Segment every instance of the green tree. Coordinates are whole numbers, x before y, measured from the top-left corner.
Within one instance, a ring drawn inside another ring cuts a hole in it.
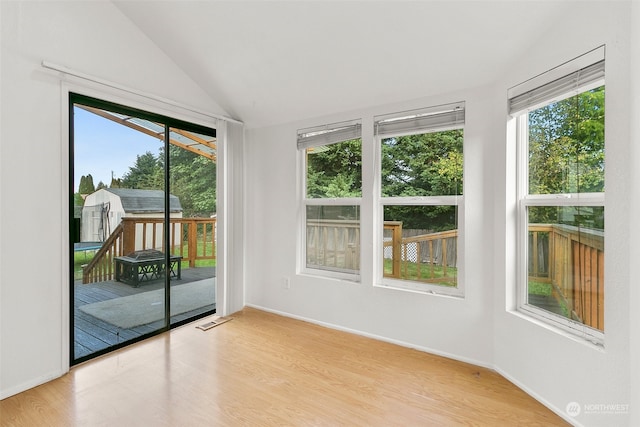
[[[141,189],[163,189],[164,175],[162,162],[150,152],[146,152],[145,154],[137,156],[135,164],[129,168],[129,170],[123,177],[121,183],[122,188]]]
[[[605,91],[603,86],[545,106],[529,113],[529,194],[548,194],[604,192],[604,115],[605,111],[604,100]],[[542,223],[558,221],[558,208],[530,210],[529,222],[534,223]],[[591,218],[599,229],[603,226],[597,218]]]
[[[112,177],[111,182],[109,186],[111,188],[122,188],[122,180],[123,179],[119,178]]]
[[[74,206],[84,206],[84,199],[80,193],[78,192],[79,193],[74,193]]]
[[[90,194],[94,192],[95,192],[95,187],[93,182],[93,178],[91,174],[89,174],[85,176],[81,176],[78,191],[81,194]]]
[[[307,196],[311,198],[360,197],[362,193],[362,162],[361,158],[362,146],[361,138],[347,141],[326,146],[314,147],[307,150]]]
[[[463,130],[451,130],[447,131],[412,135],[383,139],[381,149],[381,165],[382,195],[388,197],[433,196],[446,195],[462,195],[462,170]]]
[[[217,164],[212,160],[176,146],[170,146],[170,191],[180,199],[184,217],[207,217],[216,212],[216,176]]]
[[[458,130],[445,131],[388,138],[382,140],[381,151],[381,189],[383,197],[399,197],[461,195],[463,187],[463,130]],[[387,206],[384,212],[385,220],[402,221],[405,229],[421,229],[437,231],[457,228],[456,206]]]

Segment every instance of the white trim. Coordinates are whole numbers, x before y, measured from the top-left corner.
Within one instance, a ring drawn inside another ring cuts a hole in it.
[[[470,364],[488,369],[494,371],[493,364],[483,362],[472,358],[463,357],[452,353],[440,351],[429,347],[421,346],[404,341],[394,339],[360,330],[345,327],[332,323],[320,321],[315,319],[297,315],[291,313],[273,309],[254,304],[247,304],[245,306],[277,315],[302,321],[328,328],[388,343],[434,355],[461,362]]]
[[[4,389],[0,389],[0,400],[2,400],[25,391],[46,383],[61,377],[67,373],[68,369],[66,370],[56,370],[29,380],[22,383],[9,388]]]
[[[240,124],[244,124],[234,119],[220,115],[203,111],[187,105],[165,98],[151,94],[116,83],[78,71],[73,70],[66,67],[44,60],[40,63],[43,68],[59,72],[66,76],[72,76],[101,86],[115,89],[121,92],[125,92],[137,96],[142,97],[167,105],[179,108],[183,110],[198,114],[219,120],[223,120]]]
[[[315,277],[320,277],[330,279],[355,283],[361,283],[361,276],[359,271],[356,273],[351,273],[347,271],[340,271],[337,269],[334,270],[329,267],[325,268],[316,268],[308,267],[303,264],[297,274]]]
[[[62,312],[61,321],[61,362],[60,371],[64,374],[69,372],[71,364],[70,361],[71,356],[70,351],[71,342],[70,331],[72,306],[74,302],[71,298],[71,290],[69,287],[71,283],[71,279],[68,266],[70,261],[71,254],[69,250],[70,242],[69,215],[73,215],[73,211],[61,215],[61,229],[62,233],[60,253],[60,265],[64,266],[61,270],[61,308]],[[74,179],[69,174],[69,141],[70,137],[69,120],[69,93],[64,85],[60,86],[61,129],[60,133],[61,147],[61,153],[60,164],[62,167],[61,179],[62,181],[60,198],[61,197],[63,209],[67,210],[70,205],[70,180]]]
[[[512,376],[504,370],[492,363],[484,362],[468,357],[463,357],[456,354],[441,351],[428,347],[416,345],[405,341],[388,338],[380,335],[366,332],[315,319],[265,307],[260,305],[247,303],[246,307],[289,318],[302,321],[323,327],[368,338],[375,340],[400,346],[401,347],[412,349],[436,356],[443,357],[452,360],[484,368],[495,372],[510,382],[530,396],[541,403],[550,410],[569,423],[575,426],[581,427],[582,425],[574,418],[569,417],[566,413],[529,387]]]
[[[410,135],[415,135],[459,129],[463,130],[463,177],[465,165],[464,158],[464,122],[446,128],[420,129],[406,131],[401,134],[376,134],[374,138],[375,143],[374,154],[374,173],[376,186],[374,190],[374,204],[377,205],[374,223],[376,231],[374,237],[374,255],[375,259],[373,264],[375,271],[373,286],[387,289],[458,298],[465,298],[464,261],[464,224],[465,220],[464,209],[464,192],[460,195],[425,196],[403,197],[382,197],[381,192],[381,173],[381,150],[382,140],[395,137]],[[384,206],[454,206],[458,208],[457,217],[458,225],[456,274],[456,287],[415,281],[389,278],[384,276],[384,250],[383,246],[384,226]],[[401,116],[416,111],[427,112],[441,111],[445,108],[452,112],[462,111],[462,117],[464,121],[464,114],[465,102],[449,104],[401,113],[388,114],[383,116],[376,116],[376,119]],[[465,182],[463,178],[463,189]]]
[[[550,202],[552,206],[559,205],[566,205],[570,206],[577,205],[583,206],[594,205],[604,205],[605,197],[605,192],[593,192],[591,193],[573,193],[551,194],[524,195],[523,200],[527,205],[534,206],[548,206]]]
[[[496,373],[500,375],[512,383],[534,399],[542,404],[561,418],[570,424],[577,427],[584,427],[576,418],[571,417],[564,411],[554,405],[548,400],[538,393],[534,391],[529,387],[509,374],[501,368],[494,366],[493,369]]]
[[[384,136],[384,139],[405,135],[429,133],[460,128],[464,127],[465,119],[465,101],[459,101],[454,103],[400,112],[381,115],[374,117],[374,132],[376,136]]]
[[[304,206],[360,206],[362,202],[362,198],[304,198]]]
[[[380,197],[380,204],[384,206],[402,206],[406,205],[417,206],[457,206],[462,205],[464,195],[455,195],[451,196],[434,196],[412,197]]]
[[[68,101],[69,93],[73,93],[94,98],[113,103],[159,115],[176,119],[211,128],[217,129],[221,120],[207,115],[200,115],[190,110],[153,100],[149,98],[124,91],[108,86],[103,86],[98,83],[80,80],[78,81],[62,80],[63,96]],[[67,138],[65,142],[68,143],[68,133]]]
[[[409,280],[404,280],[388,278],[383,276],[379,283],[372,285],[375,287],[393,290],[417,293],[442,297],[447,297],[459,299],[465,299],[465,293],[463,287],[460,286],[454,287],[430,283],[420,282]],[[459,276],[457,276],[458,284],[461,282]]]
[[[361,119],[329,124],[308,128],[298,130],[297,135],[297,148],[301,150],[310,148],[335,144],[355,139],[361,139],[362,127]]]
[[[316,268],[308,266],[306,253],[307,249],[307,206],[358,206],[359,220],[362,208],[362,197],[328,198],[307,198],[307,161],[306,148],[313,146],[334,144],[344,142],[350,139],[361,139],[361,157],[363,144],[361,135],[362,119],[348,121],[297,130],[298,146],[297,166],[298,188],[298,199],[299,212],[297,216],[298,226],[296,274],[360,283],[361,279],[360,270],[355,271],[330,267]],[[315,143],[326,138],[324,131],[334,129],[336,125],[341,129],[351,126],[351,130],[356,129],[358,134],[355,138],[337,139],[319,144]],[[359,221],[359,232],[360,240],[359,245],[361,248],[362,225]],[[305,132],[309,134],[309,141],[301,142]],[[360,251],[359,264],[362,268],[362,251]],[[362,165],[360,174],[364,173]]]
[[[605,46],[599,46],[591,51],[566,62],[552,69],[537,75],[526,81],[512,87],[507,90],[507,98],[512,99],[530,91],[550,83],[587,67],[605,59]]]
[[[553,331],[565,336],[571,336],[594,345],[604,347],[605,339],[605,333],[595,329],[564,316],[547,311],[528,303],[528,289],[529,277],[528,264],[529,254],[528,231],[528,207],[535,207],[605,206],[605,192],[590,193],[529,194],[529,135],[528,112],[536,108],[540,108],[557,100],[555,98],[520,111],[514,116],[516,137],[516,212],[517,220],[516,243],[517,259],[516,294],[517,298],[515,312],[527,320],[546,325]],[[556,79],[563,76],[558,76],[555,70],[563,69],[565,73],[570,73],[580,69],[600,55],[604,56],[604,48],[593,51],[554,70],[550,75]],[[582,86],[579,92],[572,90],[567,92],[571,97],[590,89]],[[546,73],[534,79],[551,78]]]
[[[216,245],[216,314],[223,316],[227,316],[229,312],[228,282],[227,277],[228,271],[228,235],[229,235],[227,218],[228,216],[228,169],[228,149],[227,151],[228,139],[227,126],[224,121],[216,130],[217,146],[217,158],[221,163],[216,165],[217,174],[216,183],[217,226]],[[222,135],[217,134],[220,131]]]
[[[536,319],[546,325],[552,327],[553,332],[566,336],[570,335],[579,339],[583,342],[604,350],[605,340],[604,333],[588,326],[572,320],[544,310],[530,304],[524,304],[518,307],[518,313],[525,317],[531,317]]]
[[[68,197],[69,180],[74,178],[68,176],[69,164],[69,141],[70,135],[68,110],[70,93],[74,93],[177,119],[222,131],[225,140],[218,143],[221,150],[216,179],[217,185],[222,185],[223,194],[217,193],[217,206],[219,211],[227,211],[228,207],[228,180],[229,167],[220,163],[226,161],[226,145],[227,138],[226,121],[242,125],[244,123],[229,119],[224,119],[183,106],[171,101],[165,103],[161,98],[120,87],[116,84],[104,83],[98,79],[80,77],[80,80],[61,79],[62,132],[61,139],[64,171],[62,192]],[[228,257],[224,255],[220,256],[220,248],[227,252],[228,225],[224,214],[218,220],[217,252],[220,263],[217,268],[216,293],[216,309],[221,306],[225,316],[229,306],[228,277]],[[71,281],[67,271],[62,292],[67,294],[62,304],[63,354],[67,353],[66,359],[63,359],[61,369],[63,374],[70,370],[70,325],[69,318],[73,301],[70,300],[68,285]],[[68,202],[62,208],[66,211],[62,213],[63,222],[63,244],[69,245]],[[66,248],[66,259],[62,259],[63,265],[68,265],[69,254]],[[65,252],[61,251],[62,258]],[[223,294],[218,293],[222,290]]]

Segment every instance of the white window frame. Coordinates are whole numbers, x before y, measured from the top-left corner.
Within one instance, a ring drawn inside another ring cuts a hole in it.
[[[360,272],[344,271],[338,268],[315,268],[307,266],[307,216],[306,212],[308,206],[357,206],[360,220],[362,208],[362,197],[328,198],[308,198],[307,193],[307,163],[306,148],[329,145],[347,141],[353,139],[360,138],[362,143],[362,123],[361,119],[352,120],[302,129],[297,131],[298,149],[298,163],[300,167],[301,184],[300,188],[301,208],[299,218],[299,230],[298,273],[354,282],[359,282],[361,277]],[[362,224],[360,223],[359,228],[361,237]],[[358,265],[363,266],[361,257]]]
[[[528,113],[550,104],[576,95],[604,85],[604,47],[600,47],[511,89],[508,93],[511,120],[516,124],[507,128],[515,129],[516,154],[517,232],[516,241],[517,273],[516,288],[516,310],[527,317],[534,319],[559,330],[581,338],[598,346],[604,346],[604,333],[594,328],[527,303],[528,295],[528,208],[545,206],[554,207],[599,206],[605,207],[605,193],[591,193],[529,194],[528,130]],[[586,82],[580,82],[580,71],[592,68],[600,62],[599,75],[587,76]],[[528,93],[534,95],[529,95],[530,101],[519,103],[513,101],[526,99]],[[551,87],[546,96],[537,94],[544,93],[546,87]],[[556,83],[563,81],[570,83],[562,87]]]
[[[465,102],[458,102],[449,104],[402,112],[382,115],[374,117],[375,135],[375,203],[376,209],[375,222],[377,231],[374,242],[374,251],[376,271],[376,280],[374,286],[407,291],[453,297],[465,297],[464,265],[464,196],[465,180],[463,179],[463,195],[448,196],[450,195],[414,197],[383,197],[381,185],[382,161],[382,140],[389,138],[462,129],[464,133],[464,120]],[[422,282],[384,277],[383,249],[384,206],[456,206],[458,218],[457,257],[457,287],[452,287]],[[465,174],[466,164],[463,160],[463,177]],[[465,152],[463,143],[463,159]]]

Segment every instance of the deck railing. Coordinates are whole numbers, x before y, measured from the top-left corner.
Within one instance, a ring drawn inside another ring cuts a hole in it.
[[[358,220],[316,220],[308,219],[306,227],[306,267],[339,271],[358,271],[360,267],[360,226]]]
[[[604,232],[565,225],[543,224],[530,224],[529,229],[529,259],[528,264],[529,280],[551,284],[552,295],[559,305],[566,308],[568,317],[600,330],[604,330]],[[415,236],[403,236],[402,222],[386,221],[384,225],[383,257],[386,262],[385,277],[427,281],[434,283],[454,283],[457,273],[457,230],[422,234]],[[355,221],[328,220],[324,221],[311,221],[307,223],[307,265],[316,268],[358,270],[360,249],[359,223]]]
[[[553,296],[568,311],[571,318],[599,330],[604,330],[604,232],[572,226],[551,224],[530,224],[529,229],[529,280],[551,284]]]
[[[384,271],[384,277],[401,278],[407,278],[413,280],[435,282],[450,282],[455,281],[457,261],[457,230],[450,230],[441,232],[427,233],[411,236],[403,237],[402,222],[386,221],[384,227],[383,258],[391,260],[391,268]]]
[[[83,283],[92,283],[113,280],[115,271],[114,264],[114,257],[126,255],[138,250],[149,249],[155,249],[165,252],[165,244],[163,235],[164,223],[164,218],[124,218],[102,245],[93,258],[83,269]],[[178,255],[188,262],[190,267],[195,267],[198,260],[216,260],[216,218],[171,218],[169,226],[170,244],[169,250],[172,255]]]

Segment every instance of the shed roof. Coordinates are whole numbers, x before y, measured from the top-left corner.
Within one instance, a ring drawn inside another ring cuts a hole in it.
[[[132,189],[120,188],[106,188],[104,190],[116,195],[120,198],[124,211],[131,213],[139,213],[160,212],[164,211],[164,191],[160,190]],[[182,212],[182,207],[178,197],[170,194],[170,212]]]

